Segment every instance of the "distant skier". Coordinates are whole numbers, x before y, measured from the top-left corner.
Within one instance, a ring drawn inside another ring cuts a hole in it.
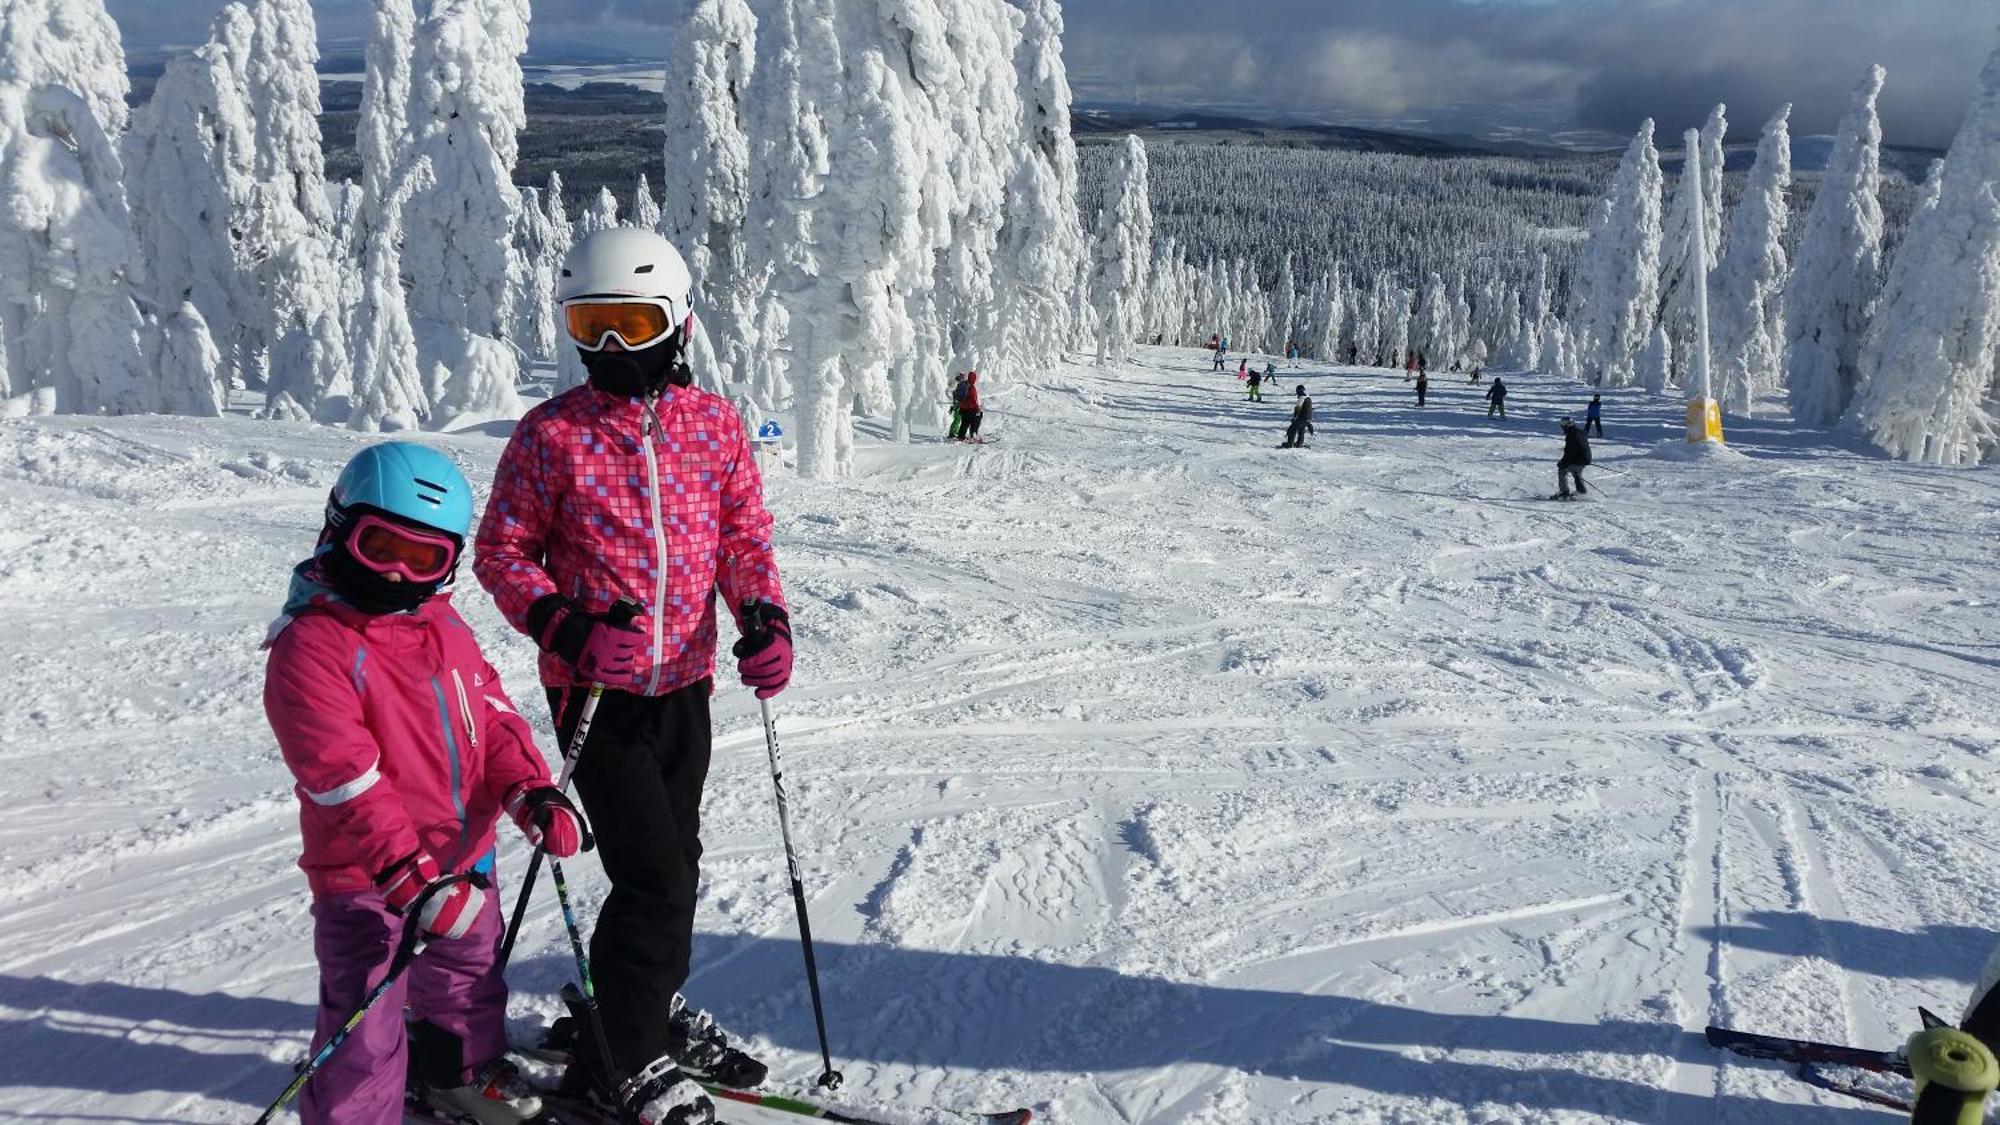
[[[1247,356],[1240,359],[1237,375],[1239,381],[1247,380],[1249,373]]]
[[[1599,437],[1604,436],[1601,420],[1601,396],[1594,393],[1587,407],[1586,413],[1585,432],[1588,433],[1593,427]]]
[[[1347,366],[1353,366],[1357,365],[1358,353],[1358,344],[1349,343],[1347,354]]]
[[[1574,479],[1574,496],[1581,496],[1587,493],[1581,474],[1582,469],[1590,465],[1592,458],[1587,438],[1571,417],[1565,416],[1560,420],[1564,439],[1564,451],[1557,465],[1559,489],[1555,499],[1572,499],[1569,481]]]
[[[1307,395],[1305,386],[1301,384],[1295,388],[1296,403],[1288,428],[1285,441],[1279,448],[1297,448],[1305,446],[1305,437],[1316,432],[1312,424],[1312,400]]]
[[[1417,365],[1416,353],[1412,348],[1405,351],[1404,361],[1405,381],[1409,381],[1414,378]]]
[[[1294,342],[1288,345],[1286,355],[1289,365],[1296,367],[1299,356],[1299,349],[1297,344]]]
[[[979,433],[984,415],[978,394],[976,370],[966,373],[959,405],[960,414],[963,420],[959,439],[970,443],[982,443]]]
[[[1480,367],[1476,365],[1471,369],[1470,381],[1472,385],[1477,385],[1481,383],[1482,379],[1482,371]]]
[[[1415,382],[1417,405],[1422,409],[1426,404],[1428,381],[1427,373],[1420,370]]]
[[[1419,375],[1427,374],[1427,358],[1426,353],[1422,350],[1417,351],[1416,367]]]
[[[1247,380],[1247,395],[1248,401],[1257,402],[1262,402],[1261,385],[1265,377],[1260,372],[1253,370],[1249,374]]]
[[[1274,361],[1268,361],[1263,371],[1264,378],[1267,383],[1274,382],[1277,371],[1276,365]]]
[[[1487,416],[1491,417],[1496,413],[1502,418],[1506,418],[1505,402],[1507,390],[1503,380],[1496,374],[1485,396],[1489,403]]]
[[[957,440],[961,437],[964,421],[960,406],[966,377],[964,373],[955,374],[949,396],[950,412],[946,436],[947,440]]]
[[[1211,335],[1210,346],[1213,350],[1213,370],[1219,372],[1224,370],[1225,358],[1227,347],[1227,341]]]
[[[446,1113],[485,1123],[540,1121],[541,1101],[506,1057],[507,988],[497,956],[503,925],[492,882],[496,823],[505,815],[556,858],[573,856],[584,838],[581,815],[551,779],[529,724],[520,717],[445,587],[456,573],[472,518],[472,488],[448,456],[420,443],[392,442],[365,447],[348,462],[331,489],[316,549],[293,572],[286,605],[270,631],[263,703],[299,800],[303,868],[313,896],[313,947],[320,971],[315,1047],[332,1037],[387,972],[406,926],[422,927],[425,950],[304,1088],[298,1109],[305,1124],[402,1122],[406,1094]]]

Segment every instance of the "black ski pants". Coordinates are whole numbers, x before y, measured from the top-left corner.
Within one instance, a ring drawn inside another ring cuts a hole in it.
[[[611,888],[600,911],[590,943],[591,967],[612,1057],[611,1069],[620,1081],[668,1052],[671,1002],[688,977],[698,883],[700,803],[711,754],[710,680],[706,679],[654,698],[609,689],[603,694],[573,776]],[[566,749],[589,692],[580,687],[547,690],[562,746]],[[586,1028],[583,1032],[584,1054],[594,1059],[597,1046]]]
[[[963,424],[960,436],[967,439],[976,439],[979,434],[983,417],[983,411],[979,410],[962,412]]]
[[[1302,419],[1293,421],[1288,428],[1284,445],[1285,448],[1304,447],[1308,426],[1308,422]]]
[[[1562,460],[1558,464],[1558,493],[1567,493],[1571,490],[1569,480],[1574,479],[1574,491],[1578,494],[1584,494],[1586,490],[1581,475],[1583,464]]]
[[[1594,428],[1596,436],[1603,437],[1604,433],[1600,418],[1587,418],[1585,425],[1586,435]]]

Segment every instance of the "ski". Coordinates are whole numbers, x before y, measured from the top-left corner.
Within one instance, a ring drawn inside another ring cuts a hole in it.
[[[1911,1074],[1909,1063],[1901,1049],[1885,1051],[1740,1031],[1711,1025],[1706,1028],[1706,1038],[1710,1045],[1742,1056],[1798,1064],[1845,1066],[1876,1073],[1890,1073],[1907,1077]]]
[[[1877,1076],[1857,1076],[1831,1064],[1815,1063],[1802,1063],[1797,1072],[1798,1076],[1809,1085],[1868,1103],[1898,1110],[1906,1114],[1914,1110],[1914,1102],[1898,1093],[1869,1084],[1870,1077],[1877,1081],[1884,1080]]]
[[[859,1125],[1026,1125],[1033,1120],[1032,1110],[1024,1108],[998,1112],[980,1112],[931,1107],[872,1111],[851,1105],[832,1105],[809,1093],[748,1090],[721,1085],[690,1074],[714,1099],[746,1105],[805,1118]],[[578,1114],[589,1114],[589,1122],[618,1125],[588,1106],[546,1091],[543,1100],[571,1120]],[[568,1066],[571,1057],[566,1050],[546,1045],[523,1046],[518,1044],[510,1048],[517,1054],[535,1061],[561,1066]]]

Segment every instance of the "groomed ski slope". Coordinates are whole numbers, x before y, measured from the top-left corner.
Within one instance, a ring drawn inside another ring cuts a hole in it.
[[[863,439],[857,480],[769,482],[801,656],[795,686],[777,702],[837,1058],[852,1089],[900,1106],[1033,1107],[1050,1122],[1858,1122],[1890,1119],[1701,1045],[1705,1022],[1887,1046],[1913,1027],[1918,1003],[1955,1013],[2000,921],[1995,863],[2000,477],[1893,464],[1783,422],[1732,423],[1735,457],[1674,460],[1678,407],[1627,391],[1609,395],[1591,503],[1552,504],[1557,415],[1588,399],[1576,385],[1522,375],[1502,424],[1447,372],[1421,414],[1398,373],[1299,368],[1320,409],[1313,448],[1278,452],[1288,396],[1256,406],[1197,352],[1144,348],[1127,368],[1070,367],[991,395],[985,448]],[[0,425],[0,795],[0,1120],[243,1122],[276,1091],[303,1050],[315,989],[290,783],[262,720],[258,642],[356,434],[230,418],[33,419]],[[693,996],[801,1081],[819,1069],[754,700],[733,683],[721,691]],[[523,1029],[548,1016],[572,965],[546,884],[511,977]],[[540,718],[529,649],[469,580],[458,599],[526,711]],[[444,439],[484,487],[505,427]],[[570,865],[590,915],[604,884],[588,857]],[[507,897],[526,855],[502,833]]]

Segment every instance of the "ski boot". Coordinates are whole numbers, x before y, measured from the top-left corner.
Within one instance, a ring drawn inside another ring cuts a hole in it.
[[[763,1083],[768,1073],[767,1065],[728,1043],[728,1038],[706,1011],[693,1008],[677,993],[671,1007],[668,1051],[681,1068],[699,1080],[741,1089],[753,1088]]]
[[[621,1120],[636,1125],[715,1125],[715,1108],[707,1092],[682,1070],[671,1056],[664,1056],[642,1069],[620,1087],[617,1099]]]

